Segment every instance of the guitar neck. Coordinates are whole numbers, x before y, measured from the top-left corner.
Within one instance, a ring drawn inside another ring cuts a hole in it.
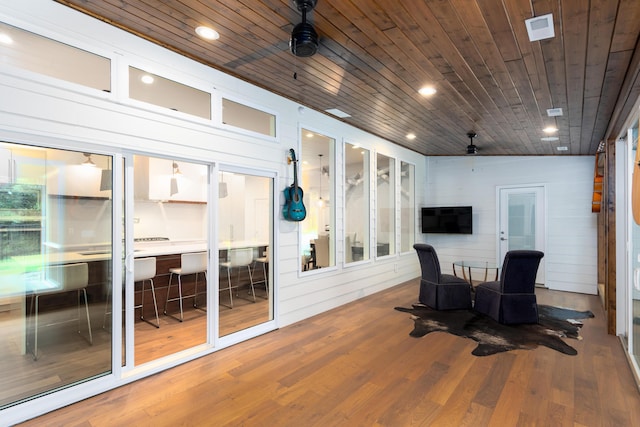
[[[297,180],[297,160],[293,160],[294,179],[294,186],[297,190],[298,185]]]

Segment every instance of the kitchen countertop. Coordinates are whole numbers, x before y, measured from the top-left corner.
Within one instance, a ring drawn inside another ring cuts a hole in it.
[[[207,242],[199,240],[195,241],[168,241],[136,242],[134,245],[134,257],[137,258],[177,254],[207,251]],[[82,250],[78,248],[74,248],[74,250],[49,251],[46,260],[52,264],[58,264],[84,262],[102,261],[111,259],[111,250],[106,248]],[[269,243],[252,241],[224,241],[219,243],[219,250],[225,250],[237,248],[256,247],[266,247]],[[30,264],[43,261],[41,255],[32,255],[28,256],[13,257],[20,264]]]

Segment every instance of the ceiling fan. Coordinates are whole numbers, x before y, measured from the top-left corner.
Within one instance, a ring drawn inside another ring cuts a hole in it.
[[[302,22],[298,24],[293,28],[290,39],[290,49],[293,54],[298,57],[308,57],[312,56],[317,52],[319,43],[317,33],[313,25],[307,22],[307,13],[314,9],[317,3],[317,0],[293,0],[297,8],[302,14]]]
[[[473,144],[473,138],[477,136],[476,132],[471,131],[467,133],[467,135],[470,139],[470,143],[467,147],[467,154],[469,155],[473,155],[477,154],[478,149],[476,145]]]

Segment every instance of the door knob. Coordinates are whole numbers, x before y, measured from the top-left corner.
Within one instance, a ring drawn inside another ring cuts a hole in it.
[[[500,239],[501,241],[505,241],[509,239],[502,237]]]

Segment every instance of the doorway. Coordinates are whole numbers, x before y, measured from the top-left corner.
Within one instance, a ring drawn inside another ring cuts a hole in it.
[[[544,201],[545,189],[543,185],[531,185],[533,186],[505,187],[498,187],[498,213],[498,250],[497,259],[500,264],[509,250],[538,250],[544,252],[545,246],[545,210]],[[545,285],[545,266],[543,257],[536,278],[536,284]]]

